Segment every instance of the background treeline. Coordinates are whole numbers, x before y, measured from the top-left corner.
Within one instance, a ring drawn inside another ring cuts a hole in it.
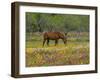
[[[26,31],[27,33],[32,32],[38,32],[53,31],[58,31],[67,33],[71,31],[80,32],[89,32],[89,15],[80,15],[66,14],[55,14],[41,13],[36,13],[26,12]]]

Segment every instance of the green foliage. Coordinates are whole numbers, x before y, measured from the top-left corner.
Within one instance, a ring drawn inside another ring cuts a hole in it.
[[[41,13],[34,13],[26,12],[26,32],[36,32],[51,31],[60,31],[64,32],[77,31],[81,32],[82,31],[88,32],[89,30],[89,16],[87,15],[78,15],[64,14],[55,14]]]

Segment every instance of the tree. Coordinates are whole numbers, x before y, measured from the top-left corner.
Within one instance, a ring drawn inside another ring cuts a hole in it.
[[[89,29],[89,16],[87,15],[80,15],[66,14],[56,14],[42,13],[33,13],[27,12],[26,15],[26,27],[27,25],[26,30],[28,32],[36,32],[51,31],[58,31],[67,33],[72,31],[79,32],[77,33],[84,31],[82,32],[87,31],[88,33]]]

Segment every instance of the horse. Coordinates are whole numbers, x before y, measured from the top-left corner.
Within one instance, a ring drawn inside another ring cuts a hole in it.
[[[55,40],[55,47],[58,43],[58,40],[61,39],[62,39],[62,40],[66,46],[66,38],[64,34],[60,32],[45,32],[43,35],[43,47],[45,43],[47,40],[47,44],[49,47],[49,40]]]

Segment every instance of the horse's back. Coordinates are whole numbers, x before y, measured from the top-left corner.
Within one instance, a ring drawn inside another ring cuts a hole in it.
[[[60,32],[45,32],[44,34],[44,38],[47,39],[47,38],[50,39],[56,39],[63,38],[65,36]]]
[[[59,38],[58,33],[56,32],[45,32],[44,35],[45,40],[46,38],[51,39],[55,39]]]

